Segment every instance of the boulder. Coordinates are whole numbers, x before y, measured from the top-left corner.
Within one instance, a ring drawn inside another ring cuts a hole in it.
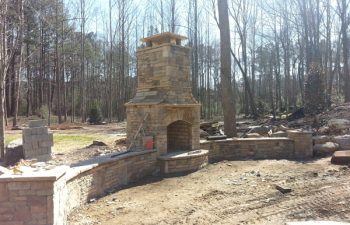
[[[200,129],[200,138],[205,138],[211,135],[208,134],[208,132],[204,131],[205,130]]]
[[[331,140],[332,139],[328,136],[322,135],[318,136],[313,136],[313,143],[314,145],[319,144],[325,144],[326,142],[330,142]]]
[[[313,150],[315,155],[320,156],[330,155],[332,154],[339,149],[339,145],[337,143],[331,142],[327,142],[323,144],[318,144],[314,145]]]
[[[326,135],[330,134],[330,128],[328,126],[324,126],[318,129],[318,133],[321,135]]]
[[[262,136],[268,136],[269,131],[270,133],[271,127],[267,126],[251,126],[249,131],[248,134],[255,133],[256,133]]]
[[[345,150],[350,149],[350,135],[344,135],[340,136],[335,136],[332,141],[338,144],[339,145],[339,149],[341,150]]]
[[[107,144],[101,141],[94,140],[92,144],[92,145],[97,146],[107,146]]]
[[[350,128],[350,121],[346,119],[332,119],[328,121],[328,125],[331,129],[340,130],[346,129]]]

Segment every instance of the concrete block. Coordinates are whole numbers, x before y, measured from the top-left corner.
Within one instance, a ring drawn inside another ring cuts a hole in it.
[[[30,120],[28,126],[29,124],[29,128],[33,128],[42,127],[46,125],[46,121],[44,120]]]
[[[54,145],[53,144],[51,141],[43,141],[39,143],[39,147],[42,148],[48,148]],[[46,151],[48,150],[44,150],[44,152]]]
[[[37,161],[42,162],[44,162],[50,160],[52,158],[51,154],[45,154],[41,155],[37,155],[34,157],[32,157],[37,159]]]
[[[28,137],[26,136],[31,136],[32,134],[31,129],[27,128],[26,128],[22,130],[22,135]]]
[[[36,141],[34,141],[30,144],[32,145],[32,149],[35,150],[39,148],[39,143]]]
[[[48,140],[49,140],[53,143],[54,138],[53,140],[53,134],[54,133],[50,132],[48,134]]]

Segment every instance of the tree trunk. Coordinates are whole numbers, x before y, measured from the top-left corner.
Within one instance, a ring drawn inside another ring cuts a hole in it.
[[[5,93],[4,90],[5,82],[3,78],[5,78],[2,76],[5,76],[5,71],[1,70],[0,73],[2,73],[0,77],[1,78],[0,81],[0,159],[4,159],[5,153],[5,123],[4,119],[5,115],[4,104],[4,97]]]
[[[15,96],[13,106],[14,107],[13,112],[13,117],[14,115],[13,122],[13,127],[16,127],[17,125],[18,109],[19,105],[20,89],[20,85],[21,77],[20,79],[22,69],[23,55],[22,47],[23,43],[23,35],[24,21],[23,6],[23,2],[24,1],[20,0],[17,10],[19,16],[18,35],[15,45],[16,56],[20,57],[19,58],[19,63],[17,72],[15,72],[15,90],[14,94]],[[18,57],[14,57],[15,59]]]
[[[231,82],[231,71],[230,38],[230,31],[228,15],[228,7],[227,0],[219,0],[218,3],[219,23],[220,35],[220,51],[221,49],[220,57],[221,69],[220,73],[221,79],[222,99],[222,103],[224,118],[224,126],[225,134],[229,137],[237,136],[236,125],[235,98],[233,94]]]
[[[342,7],[341,14],[341,30],[342,40],[343,52],[344,76],[344,88],[345,102],[350,102],[350,83],[349,64],[349,51],[348,40],[347,29],[349,25],[350,22],[348,21],[347,10],[347,2],[346,0],[342,0],[341,7]]]

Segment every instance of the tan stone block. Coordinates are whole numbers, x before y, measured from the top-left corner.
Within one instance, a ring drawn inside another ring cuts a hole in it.
[[[15,196],[10,198],[12,199],[10,200],[13,200],[17,202],[26,202],[27,201],[27,197],[25,196]]]
[[[46,206],[47,202],[47,197],[45,196],[28,196],[28,204],[31,206]]]
[[[0,183],[0,202],[5,201],[9,200],[8,199],[8,194],[7,183]]]
[[[30,207],[26,205],[22,205],[24,206],[16,206],[15,217],[17,219],[21,221],[30,221],[32,219],[32,215],[30,209]]]
[[[1,215],[0,218],[1,223],[0,224],[3,225],[24,225],[24,221],[19,221],[17,220],[18,221],[11,220],[13,221],[8,221],[4,222],[6,221],[1,221]]]
[[[26,182],[11,182],[10,184],[9,182],[7,186],[9,191],[22,190],[29,190],[31,186],[30,183]]]
[[[47,207],[46,209],[46,205],[42,206],[31,206],[30,209],[32,214],[39,213],[43,213],[45,212],[46,214]]]
[[[47,203],[46,214],[47,222],[50,224],[52,224],[54,219],[54,205],[53,207],[54,203],[53,196],[49,196],[48,198],[47,196]],[[56,199],[55,197],[56,203],[57,204],[59,204],[59,199]]]
[[[46,223],[46,211],[44,212],[39,212],[31,213],[31,217],[33,220],[40,221],[45,221]]]
[[[53,182],[45,181],[38,181],[40,182],[35,182],[31,183],[31,190],[35,190],[48,189],[53,189]]]

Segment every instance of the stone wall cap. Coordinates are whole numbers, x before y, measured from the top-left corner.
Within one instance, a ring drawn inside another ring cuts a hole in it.
[[[237,141],[237,142],[241,141],[245,142],[243,141],[293,141],[293,140],[287,137],[260,137],[258,138],[229,138],[221,140],[200,140],[200,143],[211,143],[228,142]]]
[[[208,150],[200,149],[199,150],[185,151],[172,152],[158,157],[159,160],[164,160],[166,161],[179,159],[192,158],[208,155],[209,151]]]
[[[35,171],[36,170],[29,171],[25,171],[24,173],[16,175],[12,174],[6,173],[0,176],[0,184],[1,182],[5,182],[28,181],[55,181],[61,178],[66,172],[69,168],[69,166],[58,166],[53,169],[49,170]]]
[[[92,159],[86,160],[72,165],[67,172],[65,178],[68,181],[80,174],[95,168],[101,165],[110,163],[116,161],[135,156],[152,153],[157,152],[157,151],[158,150],[154,149],[153,150],[149,150],[130,152],[121,152],[119,155],[115,153],[112,153]]]

